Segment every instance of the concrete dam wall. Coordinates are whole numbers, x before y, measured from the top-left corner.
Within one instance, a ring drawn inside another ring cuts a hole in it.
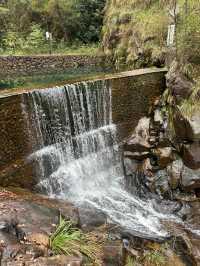
[[[34,116],[31,121],[30,115],[35,108],[34,104],[30,107],[28,102],[24,100],[35,92],[48,90],[44,88],[39,90],[30,90],[2,92],[0,96],[0,181],[0,185],[6,186],[13,185],[30,188],[33,188],[37,181],[36,166],[27,159],[33,152],[37,150],[37,146],[35,142],[34,121]],[[103,102],[108,97],[104,94],[103,98],[97,95],[104,85],[104,90],[108,89],[111,91],[112,123],[117,126],[118,141],[121,141],[129,136],[134,128],[137,124],[139,119],[147,114],[153,100],[161,94],[165,88],[165,79],[166,69],[143,69],[132,71],[101,77],[92,81],[79,82],[76,86],[80,87],[80,91],[84,90],[83,101],[87,90],[95,89],[95,94],[98,109],[100,105],[98,101]],[[59,85],[59,87],[51,86],[54,91],[64,87],[65,83],[63,86]],[[72,84],[67,86],[69,91]],[[27,108],[29,108],[29,114],[27,114]],[[89,95],[88,97],[94,97]]]

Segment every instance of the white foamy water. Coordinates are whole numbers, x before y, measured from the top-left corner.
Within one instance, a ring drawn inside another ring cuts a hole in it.
[[[162,237],[168,235],[161,227],[159,220],[165,218],[164,215],[157,213],[153,208],[150,202],[146,202],[129,194],[124,188],[123,171],[120,151],[118,147],[116,135],[116,127],[112,122],[112,99],[108,81],[95,81],[93,82],[83,82],[67,86],[34,91],[25,95],[24,105],[29,117],[29,125],[32,138],[36,151],[28,158],[37,162],[37,172],[39,181],[37,186],[50,196],[69,200],[79,206],[89,205],[104,212],[110,220],[126,229],[155,237]]]

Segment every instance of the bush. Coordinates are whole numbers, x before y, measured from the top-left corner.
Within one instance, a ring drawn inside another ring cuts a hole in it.
[[[26,42],[27,48],[35,49],[36,48],[40,48],[44,45],[45,41],[45,34],[44,32],[39,25],[36,24],[31,27],[31,31],[29,35],[27,37]]]
[[[23,41],[23,40],[17,32],[12,31],[8,31],[4,38],[3,39],[3,45],[6,50],[11,51],[15,51],[20,48],[21,48]]]

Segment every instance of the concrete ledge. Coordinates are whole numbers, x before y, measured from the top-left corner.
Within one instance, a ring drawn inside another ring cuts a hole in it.
[[[63,86],[69,84],[76,83],[84,81],[106,80],[119,79],[124,78],[141,76],[146,75],[151,75],[155,73],[159,73],[163,76],[167,73],[168,69],[166,68],[146,68],[144,69],[139,69],[128,71],[110,74],[100,75],[94,75],[94,77],[85,78],[78,80],[68,80],[60,82],[53,83],[45,85],[45,87],[34,88],[20,89],[21,88],[13,89],[8,89],[0,91],[0,98],[3,98],[8,97],[14,95],[19,95],[28,92],[34,91],[38,89],[42,89],[54,87],[59,86]]]

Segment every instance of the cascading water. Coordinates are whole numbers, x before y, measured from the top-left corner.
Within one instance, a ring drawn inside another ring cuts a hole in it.
[[[52,197],[56,197],[69,200],[79,206],[88,205],[104,212],[108,217],[112,221],[120,225],[127,230],[137,232],[150,237],[162,237],[166,236],[166,232],[162,230],[159,221],[163,216],[155,211],[152,207],[150,202],[145,202],[131,195],[124,189],[123,170],[120,152],[117,142],[116,133],[116,127],[112,122],[111,90],[108,81],[94,81],[92,82],[82,82],[75,84],[66,86],[34,91],[26,94],[24,100],[26,111],[29,117],[32,140],[35,143],[36,151],[28,158],[37,162],[38,176],[39,178],[38,187]]]

